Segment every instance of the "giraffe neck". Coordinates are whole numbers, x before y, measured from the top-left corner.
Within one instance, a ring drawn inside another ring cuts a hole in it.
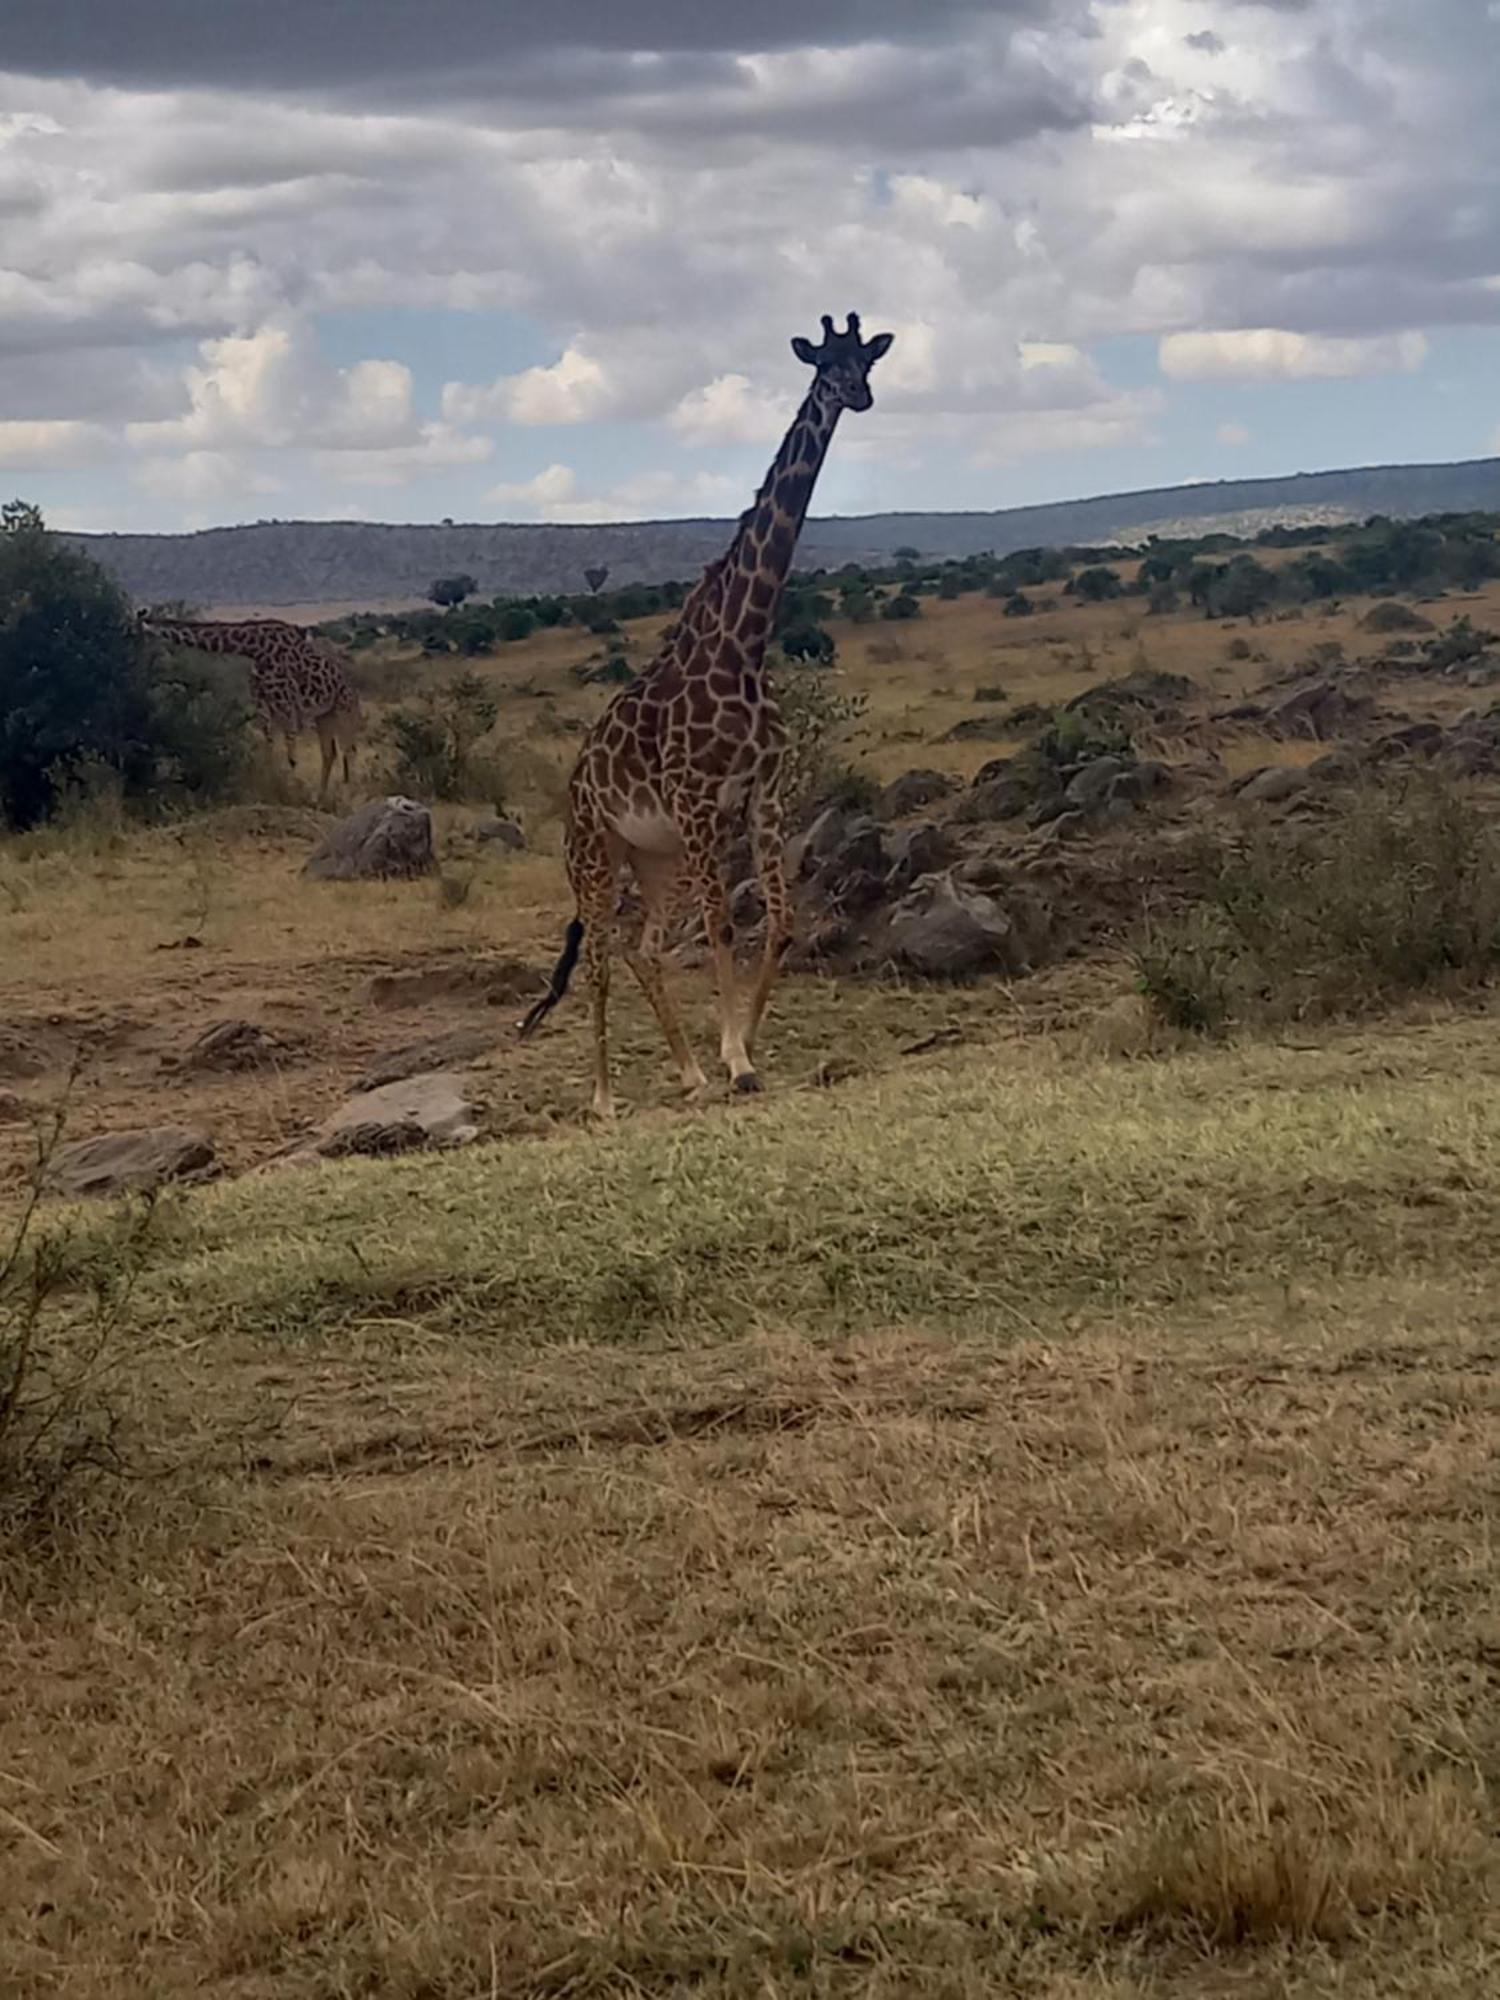
[[[751,507],[743,517],[725,559],[727,612],[738,601],[739,611],[725,618],[738,639],[758,657],[770,633],[814,489],[842,409],[837,399],[816,380],[793,421]]]
[[[233,654],[256,660],[271,646],[283,643],[290,628],[272,626],[264,629],[251,624],[237,624],[190,620],[161,620],[153,618],[144,621],[148,630],[169,642],[204,652]]]

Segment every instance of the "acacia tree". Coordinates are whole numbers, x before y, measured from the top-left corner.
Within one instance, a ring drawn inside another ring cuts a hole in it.
[[[435,580],[427,593],[429,601],[445,609],[458,607],[469,597],[474,595],[479,587],[476,578],[466,574],[458,574]]]

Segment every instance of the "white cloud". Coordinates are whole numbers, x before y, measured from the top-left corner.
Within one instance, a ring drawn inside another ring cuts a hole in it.
[[[1173,334],[1160,341],[1159,360],[1163,374],[1178,380],[1249,379],[1325,379],[1420,370],[1429,345],[1424,334],[1413,331],[1366,337],[1331,337],[1272,328]]]
[[[699,446],[734,444],[762,444],[779,440],[786,430],[790,414],[788,397],[776,397],[756,389],[745,374],[728,373],[685,395],[670,413],[668,422],[688,444]]]
[[[416,435],[410,370],[399,361],[366,359],[345,368],[331,368],[320,359],[300,327],[284,321],[243,336],[231,336],[202,343],[203,364],[184,371],[190,409],[183,418],[129,426],[130,441],[152,448],[180,444],[198,448],[228,445],[321,447],[326,449],[375,450],[410,445]]]
[[[505,511],[505,518],[580,523],[721,515],[738,511],[750,497],[742,482],[720,474],[700,473],[685,476],[670,472],[644,473],[592,495],[580,492],[577,474],[570,466],[554,463],[528,481],[497,485],[485,497]]]
[[[1245,425],[1235,422],[1224,422],[1217,426],[1215,434],[1218,442],[1228,447],[1237,448],[1247,445],[1251,439],[1251,433]]]
[[[606,413],[610,400],[610,385],[600,362],[576,346],[569,346],[552,365],[534,367],[513,376],[498,378],[486,388],[454,382],[444,386],[442,404],[445,417],[457,423],[505,420],[528,426],[581,424]]]

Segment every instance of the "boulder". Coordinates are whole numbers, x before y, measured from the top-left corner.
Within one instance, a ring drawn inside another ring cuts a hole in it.
[[[1236,794],[1241,801],[1252,804],[1280,804],[1307,790],[1309,780],[1305,769],[1289,766],[1271,766],[1255,772],[1235,787]]]
[[[1433,755],[1445,746],[1448,734],[1440,723],[1432,721],[1416,721],[1383,734],[1372,743],[1365,754],[1369,762],[1383,762],[1400,757]]]
[[[1061,810],[1063,794],[1061,782],[1051,768],[1022,763],[1018,760],[982,782],[977,782],[958,803],[952,816],[957,824],[973,824],[1014,819],[1024,816],[1043,799],[1057,801],[1056,810]]]
[[[1309,781],[1320,783],[1341,783],[1350,782],[1359,777],[1362,768],[1359,758],[1348,749],[1336,748],[1321,756],[1305,767]]]
[[[460,1027],[389,1050],[375,1061],[362,1080],[360,1090],[365,1093],[452,1065],[471,1062],[493,1048],[497,1037],[494,1029]]]
[[[1070,808],[1088,813],[1105,803],[1116,780],[1126,772],[1127,766],[1122,758],[1112,755],[1104,755],[1089,760],[1076,771],[1064,788],[1064,799]]]
[[[500,845],[514,851],[524,850],[527,845],[525,833],[518,823],[508,818],[494,817],[478,822],[473,829],[473,837],[480,845]]]
[[[473,1142],[479,1132],[469,1076],[455,1070],[437,1070],[399,1079],[355,1095],[332,1112],[294,1152],[298,1156],[384,1155],[422,1149],[449,1148]]]
[[[1128,766],[1116,778],[1110,788],[1110,797],[1138,800],[1162,795],[1172,789],[1175,781],[1171,768],[1163,762],[1153,759],[1142,759]]]
[[[1272,735],[1329,737],[1337,735],[1365,721],[1373,713],[1374,705],[1368,696],[1350,694],[1333,682],[1325,680],[1315,682],[1296,690],[1271,706],[1263,717],[1264,728]]]
[[[950,874],[926,877],[892,910],[883,940],[890,959],[906,969],[931,979],[967,979],[992,971],[1017,972],[1028,970],[1021,938],[1009,916],[993,898],[955,881]]]
[[[879,817],[886,820],[903,818],[949,795],[955,788],[954,781],[942,772],[924,768],[910,770],[885,787],[877,803],[876,810]]]
[[[886,881],[887,893],[902,893],[923,876],[936,873],[951,866],[959,857],[959,848],[951,834],[934,822],[922,822],[893,835],[889,843],[890,866]]]
[[[26,1101],[18,1093],[5,1089],[0,1089],[0,1125],[25,1122],[30,1114]]]
[[[46,1186],[50,1191],[70,1196],[103,1195],[152,1189],[164,1183],[203,1174],[214,1162],[214,1148],[206,1133],[195,1128],[171,1125],[125,1131],[66,1144],[55,1151],[46,1167]]]
[[[319,880],[356,880],[408,878],[429,874],[436,868],[431,814],[425,806],[406,797],[392,796],[373,800],[333,826],[320,841],[304,865],[304,874]]]
[[[255,1023],[243,1019],[233,1018],[213,1023],[203,1030],[176,1056],[165,1059],[167,1067],[218,1072],[236,1072],[272,1067],[293,1052],[288,1046]]]

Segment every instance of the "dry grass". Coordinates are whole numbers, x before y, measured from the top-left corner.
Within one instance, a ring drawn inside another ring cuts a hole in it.
[[[0,861],[0,1051],[100,1045],[79,1106],[91,1126],[205,1116],[233,1165],[249,1164],[397,1042],[492,1021],[496,1046],[476,1063],[496,1131],[527,1134],[454,1156],[253,1176],[164,1204],[111,1387],[135,1478],[85,1495],[1,1565],[0,1796],[0,1993],[32,2000],[552,2000],[583,1995],[1088,2000],[1470,2000],[1500,1978],[1494,1840],[1500,1604],[1494,1559],[1500,1068],[1493,1018],[1428,1008],[1374,1030],[1125,1063],[1086,1053],[1123,975],[1109,965],[964,993],[789,981],[774,1016],[766,1101],[677,1111],[655,1029],[628,988],[618,1010],[623,1093],[637,1114],[607,1137],[572,1130],[585,1091],[583,1008],[524,1050],[461,974],[478,959],[547,964],[563,908],[555,784],[601,694],[568,678],[578,642],[553,633],[496,661],[534,852],[464,861],[461,814],[441,828],[466,897],[446,906],[432,884],[328,890],[296,875],[305,836],[242,813],[175,834],[12,847]],[[962,773],[1004,746],[937,743],[982,682],[1050,701],[1141,661],[1235,693],[1272,669],[1224,659],[1221,628],[1101,606],[1043,613],[1019,636],[991,600],[959,600],[906,627],[839,628],[841,661],[872,707],[858,754],[882,776],[926,762]],[[301,1048],[276,1076],[185,1079],[162,1060],[226,1012],[260,1018]],[[1256,629],[1279,669],[1326,635],[1353,641],[1348,618]],[[430,979],[406,1008],[377,1005],[371,982],[397,972]],[[698,973],[684,987],[700,1039],[709,1001]],[[107,1225],[74,1218],[76,1255]],[[50,1072],[0,1078],[40,1097]]]
[[[2,1718],[5,1961],[25,1993],[74,1996],[721,1994],[1468,1995],[1489,1990],[1500,1962],[1486,1788],[1494,1777],[1495,1114],[1474,1079],[1496,1067],[1489,1024],[1442,1023],[1295,1050],[1035,1070],[1003,1054],[669,1130],[645,1120],[611,1138],[481,1150],[442,1164],[345,1166],[193,1196],[144,1284],[132,1430],[145,1463],[178,1468],[69,1523],[0,1581],[7,1681],[30,1695]]]

